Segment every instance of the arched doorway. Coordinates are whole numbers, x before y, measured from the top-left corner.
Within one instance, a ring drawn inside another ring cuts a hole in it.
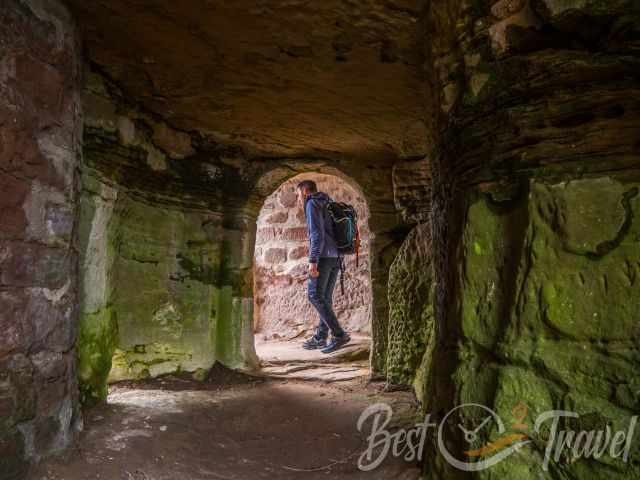
[[[284,358],[296,359],[299,352],[301,358],[305,358],[305,352],[299,347],[303,339],[313,334],[318,321],[318,314],[307,299],[308,240],[304,213],[296,204],[296,186],[300,181],[308,179],[315,181],[320,189],[335,200],[351,204],[357,209],[362,242],[358,258],[349,255],[345,259],[344,294],[339,279],[334,292],[334,309],[342,326],[352,335],[354,345],[364,357],[370,345],[372,309],[372,295],[369,250],[371,238],[369,227],[369,210],[364,196],[358,188],[339,176],[316,173],[302,173],[284,182],[265,200],[257,220],[257,228],[254,258],[254,328],[257,354],[264,360]]]

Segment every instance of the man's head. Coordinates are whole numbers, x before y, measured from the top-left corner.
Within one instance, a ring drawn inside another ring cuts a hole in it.
[[[310,195],[317,192],[317,186],[315,182],[311,180],[302,180],[297,186],[297,195],[298,205],[302,208],[304,207],[304,203],[306,198]]]

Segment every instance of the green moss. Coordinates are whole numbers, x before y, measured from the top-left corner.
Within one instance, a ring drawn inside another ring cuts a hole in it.
[[[116,311],[110,301],[112,268],[115,252],[112,216],[115,194],[115,190],[107,186],[85,171],[83,177],[83,191],[81,196],[79,229],[81,277],[80,294],[81,311],[79,319],[76,353],[78,361],[78,378],[82,404],[91,404],[104,400],[107,394],[106,382],[111,366],[111,356],[116,345],[118,332]]]
[[[511,209],[498,209],[487,200],[477,200],[469,207],[463,240],[464,263],[460,273],[463,337],[459,354],[459,366],[453,379],[460,402],[477,402],[492,407],[507,424],[513,420],[513,407],[520,403],[526,405],[528,426],[543,411],[557,409],[576,411],[581,417],[578,427],[586,428],[595,421],[623,429],[640,405],[636,375],[640,362],[637,346],[640,330],[637,318],[640,302],[635,292],[640,275],[640,226],[637,221],[640,202],[634,194],[636,186],[602,178],[550,184],[533,180],[524,203],[515,202]],[[547,475],[540,470],[545,443],[544,433],[532,436],[534,444],[478,476],[482,478],[572,478],[631,478],[638,469],[633,464],[640,456],[636,450],[627,466],[614,459],[553,463]],[[597,248],[605,243],[610,249]],[[583,252],[602,253],[589,256]]]
[[[135,347],[129,350],[118,348],[114,351],[112,362],[113,366],[109,376],[109,382],[113,382],[128,379],[142,379],[169,373],[175,373],[194,370],[188,366],[193,359],[193,350],[186,346],[182,348],[177,346],[163,343],[151,343],[144,346],[143,351]]]
[[[521,218],[526,218],[521,204],[516,202],[498,212],[488,197],[484,197],[473,202],[468,209],[468,220],[464,233],[464,260],[462,278],[464,293],[462,300],[462,325],[465,337],[487,349],[493,349],[505,320],[506,313],[504,307],[513,295],[513,286],[518,259],[509,257],[519,254],[522,233],[520,224]]]
[[[112,366],[112,355],[117,343],[117,322],[112,307],[108,306],[95,313],[81,315],[80,324],[76,351],[78,360],[78,374],[81,397],[81,402],[86,405],[90,405],[105,400],[107,395],[107,378]]]
[[[197,381],[200,382],[204,382],[206,379],[208,375],[208,370],[206,369],[200,368],[193,372],[192,378]]]
[[[216,312],[216,319],[215,338],[217,357],[225,364],[233,363],[235,357],[237,352],[235,345],[239,344],[238,333],[234,327],[233,302],[233,290],[231,286],[226,286],[216,290],[215,296]]]
[[[430,227],[427,223],[414,228],[407,237],[390,269],[389,280],[389,322],[386,372],[388,380],[392,383],[404,385],[415,385],[421,397],[429,375],[431,346],[434,326],[433,301],[433,275],[431,262]]]
[[[113,303],[118,315],[120,338],[118,345],[121,352],[111,379],[138,378],[146,371],[152,376],[181,370],[188,371],[210,367],[216,359],[216,343],[210,332],[215,325],[217,277],[220,261],[220,243],[223,231],[206,229],[208,213],[150,205],[131,198],[122,198],[117,210],[119,254],[115,261],[113,281],[116,286]],[[135,353],[136,345],[145,345],[145,352]]]

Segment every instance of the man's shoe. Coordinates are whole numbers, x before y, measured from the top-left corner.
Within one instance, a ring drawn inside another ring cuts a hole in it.
[[[346,344],[350,341],[350,337],[346,332],[342,336],[338,337],[333,337],[331,341],[326,347],[321,350],[321,352],[326,354],[331,353],[337,350]]]
[[[318,339],[314,334],[314,336],[302,343],[303,348],[309,350],[317,349],[325,347],[327,344],[327,340],[325,339]]]

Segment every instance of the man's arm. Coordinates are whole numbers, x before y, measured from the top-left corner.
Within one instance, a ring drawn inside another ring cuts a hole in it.
[[[318,202],[312,200],[308,200],[305,211],[307,222],[309,226],[309,238],[310,242],[309,255],[309,263],[317,264],[325,241],[323,206]]]

